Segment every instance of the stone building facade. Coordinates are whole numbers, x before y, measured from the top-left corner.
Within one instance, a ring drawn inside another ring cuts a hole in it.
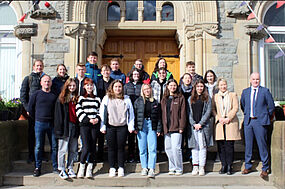
[[[267,76],[263,68],[266,63],[260,52],[260,45],[266,36],[263,31],[256,31],[258,24],[257,19],[247,20],[247,16],[251,13],[247,6],[240,6],[241,1],[154,1],[154,19],[150,20],[144,15],[148,8],[144,1],[136,1],[137,18],[133,20],[128,14],[130,7],[126,1],[50,1],[51,7],[47,9],[44,5],[45,1],[41,1],[36,9],[31,1],[12,1],[9,6],[13,8],[18,20],[28,11],[30,13],[24,21],[15,26],[14,34],[21,41],[22,47],[21,59],[22,69],[22,78],[32,71],[32,61],[37,58],[43,59],[45,64],[45,72],[53,76],[56,74],[56,65],[62,63],[66,65],[70,76],[75,76],[75,65],[79,62],[86,62],[87,52],[96,51],[99,55],[99,65],[105,62],[104,58],[119,54],[114,49],[118,43],[113,42],[119,40],[127,52],[137,47],[137,41],[142,40],[143,47],[138,57],[133,54],[129,57],[125,53],[121,54],[122,64],[131,64],[136,58],[142,58],[147,66],[149,73],[158,56],[175,57],[173,68],[177,75],[182,75],[185,70],[185,63],[191,60],[196,62],[196,72],[203,75],[208,69],[214,70],[219,77],[225,77],[229,82],[229,89],[235,91],[240,95],[243,89],[249,86],[249,76],[252,71],[261,71],[262,85],[266,85]],[[268,1],[253,1],[249,3],[259,19],[263,21],[267,11],[276,2]],[[175,41],[178,57],[173,54],[167,54],[167,48],[172,48],[170,44],[161,42],[162,38]],[[147,55],[149,49],[158,49],[160,42],[165,49],[165,54],[154,55]],[[112,11],[110,7],[114,5],[115,10],[119,10],[119,18],[113,20],[108,11]],[[171,9],[172,19],[165,19],[165,4]],[[128,39],[132,39],[133,43],[127,43]],[[105,54],[109,47],[111,53]],[[156,44],[152,43],[154,39],[158,41]]]

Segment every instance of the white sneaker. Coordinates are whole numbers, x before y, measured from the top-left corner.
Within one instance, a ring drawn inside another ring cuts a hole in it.
[[[119,166],[118,173],[118,177],[124,177],[124,168],[120,167]]]
[[[155,177],[155,173],[154,169],[149,169],[147,177],[148,176],[150,178],[154,178]]]
[[[182,172],[180,171],[176,171],[175,174],[177,176],[181,176],[182,174]]]
[[[147,168],[143,168],[141,172],[142,177],[143,176],[147,176],[148,174],[148,169]]]
[[[60,178],[65,180],[68,179],[68,176],[65,170],[61,170],[60,174],[59,175]]]
[[[175,175],[175,171],[171,170],[169,170],[168,174],[171,175]]]
[[[77,176],[77,178],[83,178],[84,176],[85,168],[85,164],[80,163],[79,170]]]
[[[193,166],[192,175],[194,176],[198,175],[199,171],[199,167],[197,166]]]
[[[76,175],[73,169],[69,169],[68,174],[69,177],[71,178],[75,178],[76,176]]]
[[[114,168],[110,168],[109,171],[109,177],[115,177],[116,175],[116,169]]]
[[[92,178],[93,177],[92,172],[93,167],[93,163],[88,163],[88,165],[86,171],[86,178]]]
[[[199,166],[199,176],[204,176],[205,174],[204,166]]]

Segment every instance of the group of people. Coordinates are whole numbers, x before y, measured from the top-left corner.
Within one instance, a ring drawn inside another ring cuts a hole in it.
[[[186,73],[180,78],[179,85],[167,67],[167,61],[163,58],[159,58],[151,77],[145,72],[142,60],[137,58],[131,71],[126,75],[119,70],[119,60],[115,58],[110,61],[110,66],[104,63],[99,70],[97,63],[98,56],[96,52],[92,52],[88,55],[86,64],[79,63],[76,67],[76,78],[68,77],[66,68],[63,63],[57,66],[57,75],[51,82],[51,77],[43,72],[44,66],[42,60],[35,60],[33,67],[33,72],[23,80],[21,91],[21,100],[29,116],[29,162],[35,161],[34,176],[40,176],[45,135],[47,134],[51,144],[53,167],[55,172],[62,178],[91,178],[95,163],[103,161],[105,134],[108,147],[109,177],[124,177],[125,147],[128,142],[128,162],[136,161],[138,155],[142,168],[141,175],[155,178],[155,168],[157,156],[157,151],[165,151],[169,161],[169,175],[183,175],[183,156],[189,159],[191,153],[193,169],[192,175],[205,175],[205,168],[207,156],[207,147],[212,146],[217,140],[218,152],[222,165],[219,174],[232,174],[232,166],[234,158],[234,141],[242,139],[237,115],[239,104],[237,94],[227,90],[227,81],[223,78],[218,79],[212,69],[206,72],[204,78],[195,72],[195,63],[191,61],[186,63]],[[247,175],[251,170],[251,162],[253,138],[256,138],[263,165],[261,177],[267,176],[268,162],[267,137],[266,133],[274,108],[274,103],[269,90],[259,85],[260,78],[258,73],[252,73],[250,78],[251,86],[243,91],[241,98],[241,108],[244,113],[245,151],[245,168],[242,173]],[[79,146],[80,148],[79,169],[77,175],[73,169],[73,163],[77,159]],[[65,156],[68,152],[67,162]]]

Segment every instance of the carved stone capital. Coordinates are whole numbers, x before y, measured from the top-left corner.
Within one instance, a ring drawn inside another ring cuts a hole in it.
[[[195,40],[195,33],[193,32],[187,32],[187,34],[186,35],[188,40]]]
[[[22,23],[18,24],[18,25],[14,27],[14,35],[18,38],[22,40],[23,39],[27,39],[37,35],[37,29],[38,25],[34,23]]]
[[[246,29],[246,34],[251,36],[251,39],[254,41],[258,41],[265,37],[266,36],[266,32],[263,30],[265,29],[263,29],[259,31],[258,32],[257,27],[260,25],[255,24],[251,24],[249,25],[245,25]]]
[[[202,38],[203,36],[203,30],[196,30],[195,33],[195,37],[198,38]]]
[[[202,27],[203,31],[204,31],[209,34],[212,35],[217,35],[219,30],[218,29],[218,24],[206,24],[208,25],[203,25]]]
[[[226,15],[229,17],[235,17],[235,18],[248,15],[251,11],[249,10],[247,6],[243,5],[245,6],[243,6],[239,7],[241,6],[233,7],[231,8],[226,11]]]
[[[76,33],[79,29],[79,24],[68,24],[66,23],[64,24],[65,26],[64,25],[65,35],[70,36]]]

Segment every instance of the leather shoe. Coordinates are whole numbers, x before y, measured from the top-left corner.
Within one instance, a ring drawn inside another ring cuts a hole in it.
[[[267,171],[262,171],[260,175],[261,178],[265,180],[268,179],[268,175]]]
[[[252,171],[249,169],[244,169],[242,172],[242,174],[248,174]]]
[[[225,174],[227,172],[226,168],[227,167],[222,165],[221,170],[220,168],[219,174]]]

